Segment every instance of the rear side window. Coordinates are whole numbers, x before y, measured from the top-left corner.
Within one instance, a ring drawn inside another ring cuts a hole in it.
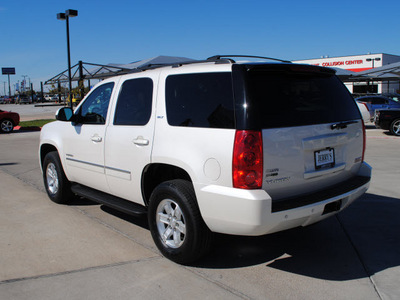
[[[371,104],[375,105],[386,104],[389,102],[386,99],[377,97],[373,97],[375,98],[371,98]]]
[[[166,99],[167,119],[169,124],[173,126],[177,126],[215,128],[234,128],[234,105],[231,73],[199,73],[193,74],[171,75],[167,77],[166,84]]]
[[[255,119],[256,126],[260,128],[267,128],[299,126],[328,123],[351,120],[360,119],[360,114],[355,103],[347,89],[337,77],[331,74],[327,74],[314,72],[288,72],[272,71],[254,70],[248,72],[246,82],[248,93],[247,109],[250,116]]]
[[[116,109],[114,120],[114,125],[130,125],[135,126],[146,125],[150,118],[152,105],[153,85],[153,81],[149,78],[139,78],[125,81],[122,86],[118,99]]]

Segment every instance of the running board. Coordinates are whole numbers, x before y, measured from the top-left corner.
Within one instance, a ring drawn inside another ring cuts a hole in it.
[[[143,206],[127,200],[105,193],[79,184],[72,184],[71,188],[72,192],[78,195],[109,207],[130,215],[139,216],[147,214],[147,208]]]

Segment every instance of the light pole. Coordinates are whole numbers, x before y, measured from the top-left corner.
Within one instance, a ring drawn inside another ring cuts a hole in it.
[[[21,75],[24,79],[23,78],[22,85],[23,89],[22,89],[24,93],[26,90],[26,77],[28,77],[28,75]]]
[[[374,67],[374,63],[375,61],[379,61],[382,59],[378,57],[374,58],[366,58],[366,62],[367,60],[368,62],[372,61],[372,70]]]
[[[66,20],[67,43],[67,47],[68,65],[68,71],[69,89],[70,107],[72,108],[73,105],[72,100],[71,94],[72,90],[71,73],[71,67],[70,52],[70,48],[69,29],[69,18],[78,16],[78,12],[79,11],[70,9],[65,11],[65,13],[58,13],[57,15],[57,19],[62,20]]]
[[[374,63],[375,61],[379,61],[382,59],[378,57],[374,57],[376,58],[366,58],[367,63],[368,62],[372,61],[372,69],[374,69]],[[367,81],[367,90],[368,92],[370,88],[369,87],[369,81]],[[373,85],[373,82],[372,83]],[[373,93],[373,90],[372,91]]]

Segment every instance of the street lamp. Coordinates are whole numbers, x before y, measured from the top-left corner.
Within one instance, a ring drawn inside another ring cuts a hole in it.
[[[21,86],[22,84],[22,92],[25,92],[26,90],[26,77],[28,77],[28,75],[21,75],[24,79],[23,80]]]
[[[366,58],[366,62],[367,60],[368,62],[372,61],[372,70],[374,67],[374,63],[375,61],[379,61],[382,59],[378,57],[374,58]]]
[[[57,19],[60,20],[66,20],[67,43],[68,66],[68,77],[69,83],[70,105],[72,109],[72,101],[71,94],[72,90],[71,75],[71,70],[70,51],[69,31],[69,17],[74,17],[78,16],[78,12],[79,11],[70,9],[65,11],[65,13],[58,13],[57,15]]]
[[[374,69],[374,63],[375,61],[379,61],[382,59],[378,57],[374,57],[376,58],[366,58],[367,63],[368,62],[372,61],[372,69]],[[367,90],[368,92],[370,88],[369,87],[369,81],[367,81]],[[373,82],[372,83],[373,85]],[[372,91],[373,93],[373,90]]]

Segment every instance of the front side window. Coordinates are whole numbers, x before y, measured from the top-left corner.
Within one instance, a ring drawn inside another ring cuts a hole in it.
[[[114,120],[114,125],[127,125],[142,126],[147,124],[150,119],[152,106],[153,84],[152,78],[139,78],[125,81],[122,86],[118,99],[116,109]]]
[[[231,73],[225,72],[219,73],[203,73],[191,74],[171,75],[167,77],[166,84],[166,97],[167,119],[169,124],[173,126],[198,127],[209,128],[234,128],[234,112],[233,105],[234,105]]]
[[[105,124],[107,116],[108,108],[111,95],[114,86],[114,82],[110,82],[100,86],[95,89],[86,99],[80,108],[78,112],[78,116],[80,123],[87,124]]]

